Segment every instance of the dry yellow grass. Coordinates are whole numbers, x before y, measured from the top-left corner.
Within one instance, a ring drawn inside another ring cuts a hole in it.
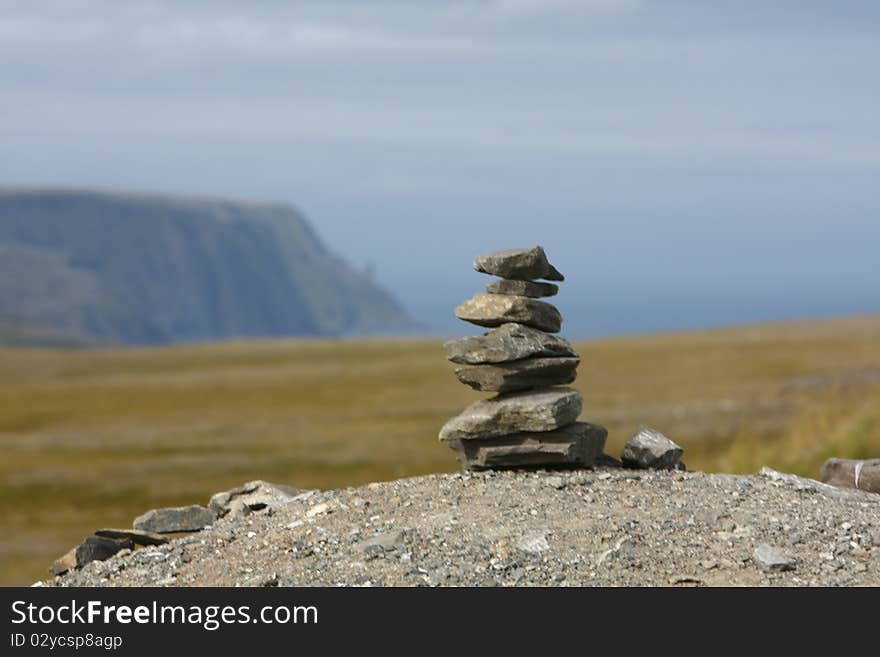
[[[207,501],[209,494],[258,477],[299,486],[329,488],[457,468],[453,454],[435,439],[442,422],[481,396],[456,383],[438,340],[364,340],[360,341],[261,341],[167,348],[67,351],[0,348],[0,513],[4,519],[0,545],[0,584],[26,584],[43,577],[49,562],[99,526],[127,526],[138,513],[155,506]],[[764,464],[814,477],[826,456],[880,457],[880,316],[595,341],[577,345],[583,359],[577,386],[585,396],[584,416],[610,429],[609,452],[616,453],[639,423],[651,424],[683,444],[690,469],[752,473]]]

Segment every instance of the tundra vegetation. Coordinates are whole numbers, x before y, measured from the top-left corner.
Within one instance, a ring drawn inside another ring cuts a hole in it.
[[[457,383],[439,339],[316,340],[245,341],[140,349],[0,349],[0,513],[5,520],[0,542],[0,584],[26,584],[45,577],[47,565],[98,527],[127,527],[145,509],[205,502],[211,494],[256,479],[322,489],[458,469],[454,454],[436,439],[443,422],[475,399],[475,392]],[[684,447],[688,468],[716,472],[749,473],[766,466],[815,478],[827,457],[866,458],[880,456],[880,316],[854,318],[609,339],[574,344],[582,360],[574,386],[584,397],[583,415],[609,428],[607,451],[615,456],[640,424],[655,427]]]

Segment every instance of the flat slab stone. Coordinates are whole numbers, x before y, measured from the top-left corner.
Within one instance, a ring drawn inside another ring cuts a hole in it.
[[[127,539],[131,541],[136,545],[146,546],[166,544],[170,539],[168,537],[157,533],[133,529],[125,529],[105,528],[94,531],[96,536],[115,539]]]
[[[824,463],[820,471],[820,481],[838,487],[856,489],[869,492],[880,493],[880,459],[858,460],[831,458]]]
[[[487,294],[500,294],[522,296],[533,298],[537,298],[555,296],[558,292],[558,286],[554,284],[528,281],[503,279],[488,283],[486,287]]]
[[[554,281],[564,281],[564,276],[550,264],[542,247],[536,246],[528,249],[507,249],[498,251],[476,258],[474,262],[474,269],[479,272],[515,280],[531,280],[544,279]]]
[[[591,467],[602,452],[607,436],[607,429],[598,425],[582,422],[577,422],[556,430],[537,433],[527,432],[494,438],[450,441],[449,446],[455,450],[464,469],[473,470],[548,467]]]
[[[509,323],[496,328],[483,335],[463,338],[449,341],[444,344],[448,359],[453,362],[463,364],[480,364],[501,363],[520,360],[532,357],[578,357],[571,344],[563,338],[517,323]]]
[[[135,546],[130,539],[117,539],[94,536],[86,538],[75,550],[76,560],[76,566],[80,568],[93,561],[102,561],[111,557],[124,549],[131,549]]]
[[[522,324],[544,331],[554,333],[560,331],[562,318],[557,308],[548,303],[526,297],[480,293],[457,307],[454,312],[457,318],[480,326],[495,327],[511,322]]]
[[[218,519],[230,514],[234,517],[238,517],[273,506],[278,506],[293,498],[307,491],[282,484],[276,484],[259,480],[255,480],[233,489],[216,494],[211,497],[208,507]]]
[[[457,416],[448,421],[440,431],[440,439],[445,441],[493,438],[523,432],[541,432],[552,431],[575,422],[582,409],[582,397],[576,390],[569,388],[549,388],[535,391],[508,393],[474,403]]]
[[[654,469],[676,469],[683,453],[683,449],[661,433],[645,426],[639,428],[631,440],[627,442],[622,453],[621,460],[625,466],[633,468]]]
[[[575,357],[561,357],[557,358],[531,358],[507,363],[479,365],[457,368],[454,373],[461,382],[479,391],[510,392],[572,383],[576,377],[576,372],[580,359]]]
[[[205,527],[213,524],[215,517],[213,512],[206,508],[198,505],[191,506],[155,509],[149,511],[135,519],[133,527],[139,530],[161,534],[168,533],[201,531]]]

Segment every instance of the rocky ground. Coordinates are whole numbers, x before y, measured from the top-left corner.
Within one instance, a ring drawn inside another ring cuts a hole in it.
[[[296,494],[249,514],[230,513],[203,531],[92,563],[45,583],[60,586],[439,586],[685,586],[692,585],[729,586],[880,585],[880,495],[836,488],[769,470],[750,476],[603,468],[575,471],[495,472],[425,476],[346,489]]]

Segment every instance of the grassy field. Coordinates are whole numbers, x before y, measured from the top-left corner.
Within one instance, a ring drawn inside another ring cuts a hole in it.
[[[454,455],[435,438],[442,423],[481,395],[456,383],[439,341],[417,340],[239,342],[158,349],[73,350],[0,349],[0,517],[0,584],[27,584],[44,577],[50,562],[99,526],[129,526],[135,516],[151,507],[206,502],[210,494],[258,478],[299,486],[329,488],[432,472],[456,470]],[[880,457],[880,316],[605,340],[577,344],[583,359],[577,386],[586,397],[583,417],[610,428],[609,452],[615,455],[639,423],[653,425],[683,445],[688,467],[708,471],[753,472],[765,465],[814,477],[827,456]]]

